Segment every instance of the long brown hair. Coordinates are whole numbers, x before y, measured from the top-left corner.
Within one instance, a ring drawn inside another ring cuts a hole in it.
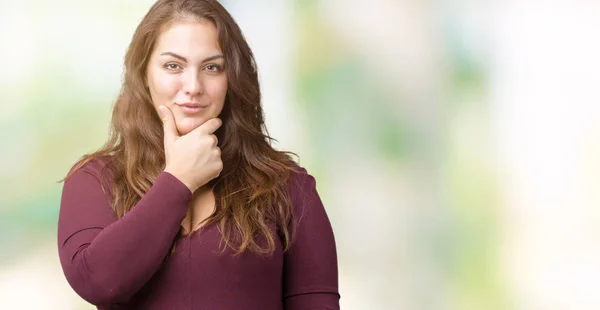
[[[215,0],[159,0],[151,8],[136,29],[124,60],[124,76],[122,88],[113,109],[109,138],[101,149],[85,156],[67,176],[67,179],[78,169],[91,160],[99,157],[110,156],[109,167],[113,174],[113,187],[111,193],[113,212],[117,218],[124,216],[144,196],[165,166],[162,124],[153,105],[146,82],[146,71],[149,58],[160,33],[175,22],[188,19],[207,20],[214,24],[219,34],[219,43],[225,57],[228,80],[228,89],[223,110],[220,116],[224,125],[216,132],[222,153],[223,169],[219,177],[210,181],[216,200],[216,210],[204,224],[217,223],[223,237],[224,244],[240,254],[247,250],[261,254],[269,254],[275,250],[275,241],[267,225],[275,222],[279,228],[279,235],[285,251],[289,248],[293,226],[291,222],[291,201],[285,184],[296,166],[287,152],[281,152],[273,149],[265,127],[256,65],[253,54],[235,21],[225,9]]]

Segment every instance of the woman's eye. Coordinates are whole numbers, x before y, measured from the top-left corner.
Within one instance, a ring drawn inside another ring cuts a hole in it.
[[[164,65],[165,68],[172,71],[180,70],[181,68],[178,64],[174,63],[168,63]]]
[[[214,64],[210,64],[205,67],[206,70],[210,72],[217,72],[221,71],[221,66]]]

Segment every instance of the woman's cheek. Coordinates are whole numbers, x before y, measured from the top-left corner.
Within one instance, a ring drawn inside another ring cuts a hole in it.
[[[180,82],[175,76],[162,76],[159,82],[159,86],[161,90],[161,94],[164,98],[166,100],[171,101],[171,104],[172,103],[175,96],[176,95],[181,83]]]

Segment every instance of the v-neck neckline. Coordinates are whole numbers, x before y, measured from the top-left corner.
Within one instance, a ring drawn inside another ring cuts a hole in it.
[[[201,225],[195,229],[190,232],[186,234],[182,234],[180,235],[184,238],[190,238],[194,236],[195,235],[200,234],[205,231],[211,228],[217,223],[212,223],[208,222],[210,223],[205,223]],[[180,229],[184,229],[183,226],[180,225]]]

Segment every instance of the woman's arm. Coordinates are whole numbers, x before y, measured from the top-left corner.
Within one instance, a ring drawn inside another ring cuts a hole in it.
[[[66,277],[73,289],[85,300],[96,305],[125,302],[143,286],[159,268],[167,254],[186,214],[192,195],[189,189],[175,177],[165,172],[161,173],[152,187],[133,209],[117,221],[112,213],[107,197],[102,190],[97,163],[90,162],[72,175],[64,184],[58,226],[58,243],[60,260]]]
[[[284,301],[286,310],[321,310],[339,309],[338,275],[337,258],[335,241],[331,225],[316,189],[315,179],[303,170],[291,182],[291,196],[294,212],[294,221],[297,226],[290,250],[284,256]]]

